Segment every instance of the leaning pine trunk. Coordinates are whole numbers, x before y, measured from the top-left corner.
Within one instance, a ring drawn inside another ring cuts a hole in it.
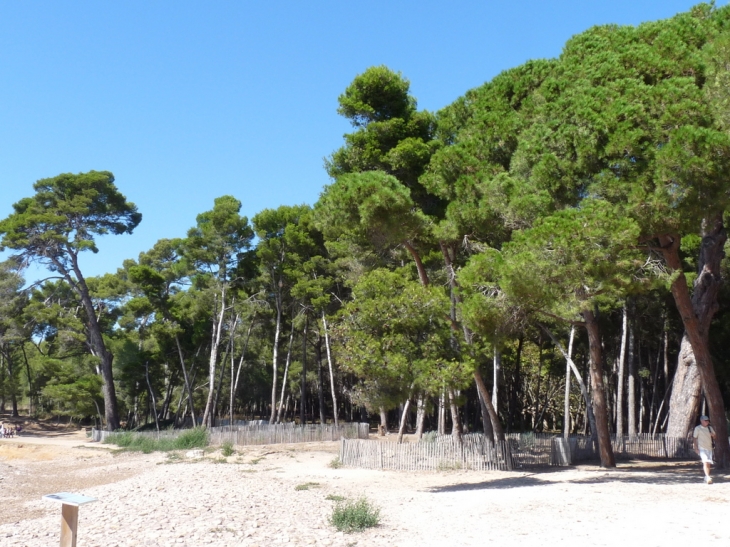
[[[671,391],[669,403],[668,419],[666,436],[684,438],[688,436],[695,425],[696,419],[700,412],[701,400],[701,381],[699,369],[696,364],[694,354],[686,332],[682,337],[678,359],[677,368],[670,387]]]
[[[716,431],[716,441],[715,458],[719,467],[723,468],[730,464],[730,446],[728,442],[728,431],[723,401],[709,349],[709,329],[712,318],[719,308],[717,297],[721,282],[720,266],[724,253],[724,244],[727,238],[722,219],[722,212],[703,226],[703,235],[699,262],[699,274],[696,280],[693,294],[691,296],[678,251],[682,240],[679,235],[665,235],[660,238],[661,250],[667,264],[676,276],[670,288],[684,325],[685,331],[691,345],[709,409],[710,418]]]
[[[326,317],[324,311],[322,311],[322,318],[325,337],[325,344],[330,377],[331,391],[333,403],[333,408],[334,422],[335,426],[338,426],[338,413],[336,395],[334,377],[330,346]]]
[[[575,331],[575,327],[573,324],[571,328],[568,349],[568,354],[566,360],[566,371],[565,384],[564,399],[563,434],[565,439],[568,439],[570,434],[570,402],[571,370],[571,361]]]
[[[600,458],[602,467],[616,467],[610,436],[605,390],[603,382],[603,374],[601,344],[599,327],[596,319],[592,311],[586,310],[582,312],[588,334],[589,342],[591,380],[593,391],[593,405],[595,416]]]
[[[411,386],[408,397],[404,404],[400,422],[397,441],[399,444],[403,442],[403,437],[408,413],[410,408],[411,400],[411,391],[413,390],[413,386]]]

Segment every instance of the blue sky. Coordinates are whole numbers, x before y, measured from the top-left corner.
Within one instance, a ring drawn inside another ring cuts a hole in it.
[[[450,1],[356,2],[312,1],[144,1],[106,2],[56,1],[0,2],[0,219],[11,213],[12,203],[31,194],[34,181],[66,172],[113,171],[118,187],[141,211],[144,219],[134,234],[100,240],[100,254],[84,256],[82,266],[87,276],[115,271],[125,258],[134,258],[161,238],[183,237],[199,213],[211,208],[215,197],[230,193],[243,202],[242,213],[250,217],[260,210],[285,204],[314,203],[328,178],[322,167],[324,157],[340,146],[350,124],[336,113],[338,96],[358,73],[373,65],[384,64],[408,77],[420,108],[438,111],[468,90],[529,59],[556,57],[569,37],[599,23],[633,24],[668,17],[694,6],[694,1]],[[44,274],[34,268],[26,273],[30,281]]]

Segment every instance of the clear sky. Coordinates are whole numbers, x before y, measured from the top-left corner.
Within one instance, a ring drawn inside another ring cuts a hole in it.
[[[133,235],[110,237],[100,241],[100,254],[85,257],[82,264],[87,276],[115,271],[125,258],[134,258],[161,238],[183,237],[198,213],[212,208],[214,198],[229,193],[243,202],[242,213],[250,217],[262,209],[287,204],[314,203],[327,179],[322,159],[340,146],[350,124],[336,114],[337,98],[356,75],[372,65],[384,64],[408,77],[419,107],[435,111],[502,71],[530,59],[557,57],[566,39],[596,24],[632,24],[668,17],[695,5],[691,0],[440,1],[248,1],[126,0],[122,2],[36,0],[0,4],[0,219],[11,213],[13,202],[32,194],[34,181],[66,172],[111,170],[121,191],[139,207],[144,219]],[[37,269],[28,271],[29,280],[42,275]]]

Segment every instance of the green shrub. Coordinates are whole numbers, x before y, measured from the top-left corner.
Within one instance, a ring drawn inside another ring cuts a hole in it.
[[[196,448],[203,448],[207,446],[209,441],[208,432],[206,428],[202,427],[198,427],[184,431],[175,437],[164,437],[156,440],[152,435],[129,432],[117,432],[110,435],[104,440],[104,443],[114,444],[126,450],[142,452],[146,454],[157,451],[188,450]]]
[[[337,469],[341,468],[343,464],[339,457],[336,457],[332,460],[331,460],[329,464],[328,464],[330,468]]]
[[[233,445],[230,441],[227,441],[222,444],[221,449],[222,454],[224,457],[228,457],[234,454],[235,452]]]
[[[380,519],[380,509],[369,502],[366,498],[363,497],[353,501],[338,502],[334,507],[330,522],[337,530],[347,533],[358,531],[371,527],[378,526]]]

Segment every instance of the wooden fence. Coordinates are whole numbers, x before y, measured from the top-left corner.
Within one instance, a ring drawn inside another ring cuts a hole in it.
[[[342,438],[351,439],[368,439],[369,423],[343,423],[336,426],[332,424],[318,424],[296,425],[291,423],[287,424],[240,426],[230,426],[210,428],[210,441],[214,446],[229,442],[237,446],[311,442],[336,441]]]
[[[317,424],[297,425],[293,423],[271,425],[265,424],[256,424],[215,427],[209,429],[209,441],[211,445],[220,445],[227,441],[237,446],[332,441],[337,441],[342,438],[355,439],[368,439],[369,423],[342,423],[337,426],[330,424]],[[186,431],[186,429],[176,429],[171,430],[136,432],[136,435],[148,436],[155,439],[176,437]],[[107,431],[92,429],[92,441],[102,442],[112,433]]]
[[[422,470],[427,471],[456,469],[487,470],[507,470],[512,468],[505,442],[497,443],[490,448],[484,449],[476,443],[465,443],[461,448],[455,442],[405,443],[384,442],[353,439],[342,439],[340,446],[340,460],[344,466],[372,469],[382,469],[412,471]]]
[[[372,469],[383,469],[413,471],[418,470],[466,469],[479,470],[504,470],[554,466],[566,466],[576,463],[598,459],[597,447],[590,437],[572,436],[567,440],[560,436],[534,433],[508,434],[504,442],[496,443],[489,442],[481,433],[462,435],[462,445],[458,444],[451,436],[425,436],[421,442],[400,444],[388,442],[341,439],[340,459],[345,466]],[[667,437],[663,435],[640,435],[632,437],[611,438],[616,459],[669,459],[688,460],[697,459],[689,439]]]

